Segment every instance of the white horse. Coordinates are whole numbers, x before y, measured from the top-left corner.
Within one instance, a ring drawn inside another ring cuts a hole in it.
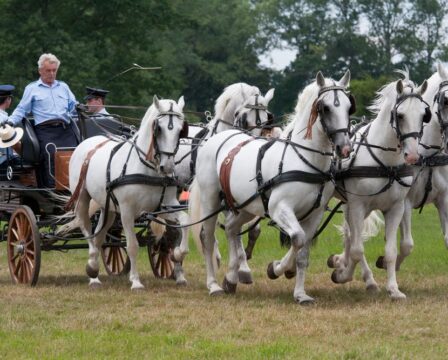
[[[189,138],[181,140],[179,149],[175,157],[175,173],[180,183],[186,185],[190,184],[194,176],[195,162],[197,153],[201,148],[206,140],[217,133],[234,128],[241,128],[249,131],[255,135],[260,135],[264,125],[270,124],[271,119],[268,110],[268,106],[274,95],[274,89],[271,89],[263,96],[257,86],[251,86],[245,83],[236,83],[226,87],[215,103],[215,114],[212,120],[202,129],[196,126],[190,126]]]
[[[403,71],[405,79],[393,82],[381,88],[374,103],[370,108],[378,116],[367,126],[362,128],[356,133],[355,150],[350,159],[342,164],[342,171],[339,175],[340,190],[346,198],[344,214],[347,225],[344,238],[345,250],[341,255],[332,255],[328,261],[329,267],[336,267],[331,279],[337,283],[344,283],[352,280],[356,264],[360,262],[363,269],[363,278],[369,291],[378,291],[378,286],[374,279],[365,259],[362,232],[364,219],[374,210],[378,209],[383,213],[385,221],[385,236],[386,240],[384,261],[388,276],[386,288],[393,300],[407,297],[399,290],[396,278],[397,238],[397,231],[404,212],[404,203],[413,179],[412,165],[419,161],[418,142],[422,132],[423,121],[430,121],[430,113],[426,103],[421,96],[425,93],[428,84],[426,80],[418,89],[410,80],[407,71]]]
[[[398,272],[403,261],[412,251],[414,244],[411,231],[412,208],[422,208],[426,204],[433,203],[438,211],[445,243],[448,248],[448,155],[446,154],[448,138],[448,70],[439,63],[436,71],[428,80],[428,87],[423,96],[424,100],[431,105],[432,119],[425,128],[419,146],[419,152],[422,160],[414,168],[414,174],[415,180],[405,200],[404,214],[400,224],[400,251],[397,257],[396,268]],[[384,256],[380,256],[376,263],[377,267],[385,268]]]
[[[131,289],[140,289],[144,287],[140,281],[137,269],[136,258],[138,251],[138,244],[134,230],[134,220],[144,212],[154,211],[162,205],[170,206],[179,205],[176,196],[177,188],[172,176],[174,169],[174,156],[179,144],[179,136],[186,136],[187,125],[182,112],[185,103],[182,96],[177,103],[171,100],[159,100],[155,95],[153,103],[147,110],[139,130],[129,141],[119,142],[111,141],[103,136],[96,136],[85,140],[75,149],[69,164],[69,183],[72,194],[77,194],[72,199],[77,199],[74,212],[83,235],[89,238],[89,258],[86,268],[92,286],[100,284],[98,277],[99,269],[98,259],[99,251],[108,230],[115,220],[115,213],[119,212],[127,243],[127,250],[131,264],[130,275]],[[89,203],[92,198],[101,208],[100,218],[93,239],[89,211]],[[188,215],[182,212],[160,215],[163,219],[182,224],[188,223]],[[187,230],[183,228],[182,235],[185,239],[188,235]]]
[[[285,130],[290,135],[288,140],[274,140],[270,143],[263,139],[256,139],[237,130],[226,131],[213,136],[199,153],[196,168],[196,177],[191,187],[190,202],[190,212],[193,222],[214,213],[215,214],[203,222],[204,235],[203,244],[207,273],[207,286],[211,295],[225,292],[235,292],[240,272],[250,272],[238,233],[243,225],[255,217],[268,215],[292,238],[292,247],[283,259],[270,264],[268,271],[272,277],[277,277],[285,272],[294,268],[298,250],[311,238],[321,219],[325,207],[333,192],[333,185],[329,173],[333,149],[340,156],[348,156],[350,149],[348,134],[349,112],[353,107],[351,99],[346,95],[345,90],[349,84],[350,74],[348,70],[339,82],[324,78],[321,72],[317,74],[316,81],[306,87],[300,96],[291,122]],[[213,260],[215,238],[216,211],[220,209],[221,200],[220,193],[224,188],[228,206],[234,210],[228,212],[225,229],[229,245],[229,270],[226,275],[223,284],[224,289],[218,285]],[[297,301],[306,298],[306,294],[295,289],[294,297]],[[195,226],[193,230],[196,241],[200,239],[199,226]],[[256,161],[261,147],[265,150],[263,158]],[[227,165],[233,161],[231,169]]]
[[[223,131],[235,128],[246,130],[257,136],[261,135],[264,126],[272,124],[272,115],[268,110],[268,106],[274,95],[275,88],[269,89],[263,97],[258,87],[249,85],[245,83],[236,83],[226,87],[215,103],[215,114],[213,118],[202,131],[198,131],[198,127],[189,126],[193,128],[194,133],[189,134],[189,138],[181,140],[179,149],[175,157],[175,174],[181,186],[186,186],[190,184],[195,174],[195,166],[197,155],[201,150],[207,140],[214,135]],[[183,258],[188,251],[188,243],[183,240],[175,254],[177,258]],[[253,238],[257,238],[260,232],[259,225],[249,232],[249,237]],[[217,245],[215,251],[218,263],[221,257]]]

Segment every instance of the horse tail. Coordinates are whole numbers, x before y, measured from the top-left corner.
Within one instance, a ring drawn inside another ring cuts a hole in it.
[[[374,210],[364,219],[362,233],[361,232],[362,241],[366,241],[370,238],[378,235],[379,232],[384,225],[384,221],[380,215],[378,210]],[[344,218],[344,221],[342,225],[335,225],[339,233],[343,236],[348,236],[350,232],[349,227],[347,223]]]
[[[189,207],[190,219],[192,223],[194,223],[200,220],[201,213],[200,196],[200,192],[199,185],[195,177],[189,189]],[[200,236],[202,227],[201,223],[196,224],[190,227],[193,238],[198,249],[203,254],[202,244]]]
[[[64,235],[75,229],[80,227],[80,223],[79,219],[76,215],[75,211],[70,211],[62,215],[55,217],[60,221],[61,221],[72,218],[73,220],[69,221],[68,223],[64,224],[57,229],[56,234],[57,235],[59,236]],[[96,202],[94,200],[90,200],[89,207],[89,217],[92,217],[99,209],[100,211],[100,205]]]
[[[155,236],[155,237],[157,241],[160,240],[165,232],[166,228],[165,225],[157,223],[158,222],[152,221],[150,224],[152,235]]]

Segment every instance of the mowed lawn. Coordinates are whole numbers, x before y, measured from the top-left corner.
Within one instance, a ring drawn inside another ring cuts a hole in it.
[[[270,261],[281,258],[287,249],[280,249],[277,230],[265,225],[250,262],[255,280],[253,285],[239,285],[235,296],[209,297],[205,282],[205,265],[191,240],[191,251],[184,264],[188,285],[178,288],[174,282],[155,279],[150,269],[146,249],[140,249],[139,266],[142,281],[146,287],[145,291],[131,292],[127,278],[113,278],[101,273],[103,288],[90,290],[84,269],[88,250],[76,250],[66,253],[43,253],[40,277],[36,288],[11,284],[6,257],[6,245],[0,243],[0,359],[71,359],[75,358],[142,359],[437,359],[446,359],[448,355],[448,254],[443,241],[437,212],[433,206],[427,206],[421,215],[414,213],[413,232],[416,243],[413,253],[404,263],[398,275],[399,288],[409,296],[406,301],[392,302],[384,290],[385,272],[374,267],[376,258],[383,253],[383,233],[366,243],[367,258],[382,289],[379,295],[373,296],[367,294],[358,270],[352,284],[335,285],[330,281],[331,270],[325,266],[329,254],[340,252],[342,243],[331,223],[321,236],[317,246],[313,248],[307,282],[308,293],[316,298],[316,305],[303,307],[293,301],[294,281],[283,277],[273,281],[266,277],[266,266]],[[220,282],[227,264],[226,244],[222,230],[218,230],[224,263],[220,271]],[[340,223],[341,218],[338,214],[332,223]]]

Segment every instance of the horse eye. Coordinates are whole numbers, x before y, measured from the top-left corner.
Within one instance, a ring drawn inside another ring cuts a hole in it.
[[[330,112],[330,107],[326,105],[323,106],[323,111],[326,113]]]
[[[402,121],[404,119],[404,115],[402,114],[397,114],[397,120]]]

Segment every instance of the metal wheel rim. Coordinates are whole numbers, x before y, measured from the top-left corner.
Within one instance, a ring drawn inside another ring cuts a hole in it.
[[[32,286],[36,285],[38,279],[40,268],[40,237],[36,223],[36,219],[31,209],[27,206],[21,206],[15,210],[10,219],[8,228],[7,249],[8,262],[11,276],[14,283],[27,284]]]

